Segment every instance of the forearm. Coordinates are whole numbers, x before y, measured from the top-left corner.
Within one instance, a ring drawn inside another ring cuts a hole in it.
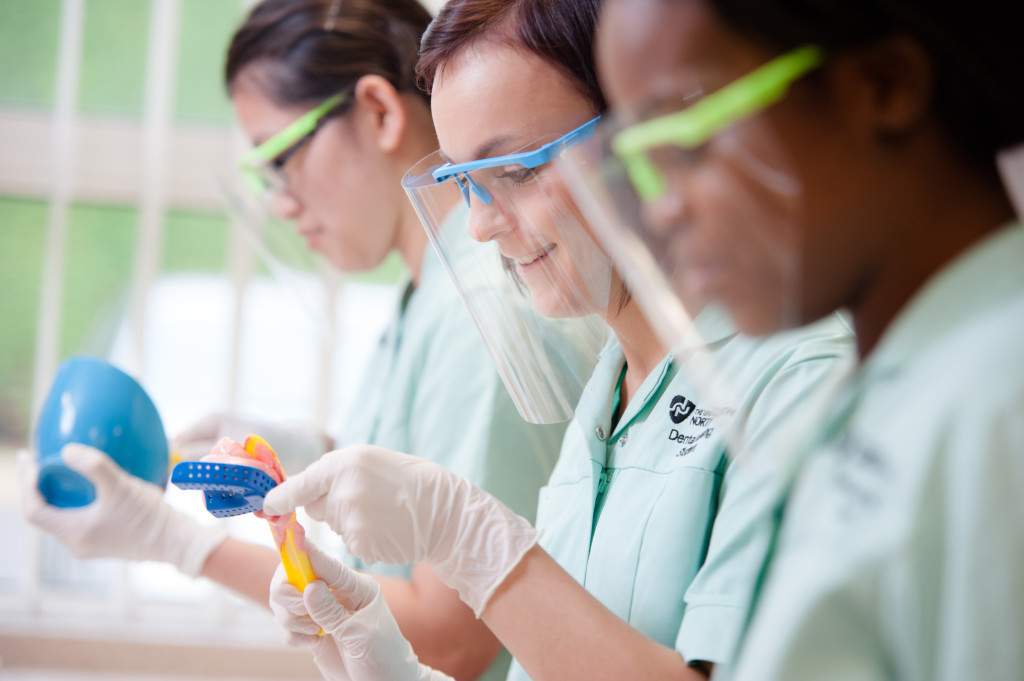
[[[609,611],[571,577],[541,547],[535,546],[524,557],[493,595],[482,615],[483,620],[519,662],[533,681],[558,681],[636,678],[680,679],[690,681],[705,681],[706,675],[688,666],[679,653],[646,637]]]
[[[274,573],[281,560],[279,554],[271,548],[242,541],[229,537],[212,552],[203,567],[201,575],[216,582],[269,609],[268,600],[270,587]]]
[[[498,652],[500,645],[485,623],[475,618],[472,612],[459,598],[458,594],[443,584],[427,564],[417,564],[413,569],[412,580],[381,576],[375,576],[381,585],[383,595],[396,620],[403,635],[411,644],[419,659],[423,664],[442,671],[461,681],[476,679],[486,670]]]
[[[461,681],[476,679],[485,671],[499,650],[500,644],[484,623],[474,617],[472,611],[459,599],[458,594],[441,583],[427,564],[414,566],[412,581],[375,575],[381,586],[383,595],[394,615],[404,636],[409,640],[421,662],[446,673]],[[242,541],[229,537],[216,548],[203,566],[202,575],[267,608],[269,589],[281,557],[271,548]]]

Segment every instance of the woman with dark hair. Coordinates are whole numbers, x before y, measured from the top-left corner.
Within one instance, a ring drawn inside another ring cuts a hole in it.
[[[795,285],[784,300],[804,323],[839,307],[849,308],[857,331],[859,367],[820,426],[804,463],[773,505],[776,534],[733,679],[1024,679],[1024,361],[1024,235],[1011,204],[1023,178],[1010,172],[1024,139],[1024,73],[1017,7],[992,0],[969,4],[878,0],[850,3],[720,0],[614,0],[604,17],[598,58],[610,101],[628,127],[612,142],[649,209],[646,229],[671,233],[694,248],[715,248],[722,235],[736,230],[725,195],[697,192],[695,186],[732,181],[736,156],[747,155],[797,189],[783,201],[767,190],[755,204],[758,229],[781,226],[789,233]],[[772,330],[755,311],[773,305],[772,293],[741,279],[710,292],[728,305],[740,327]],[[702,82],[703,96],[685,103],[663,85]],[[713,112],[700,140],[685,135]],[[686,211],[661,210],[686,195]],[[777,69],[798,55],[800,69]],[[750,92],[774,93],[754,104]],[[729,249],[716,249],[717,258],[732,259]],[[747,296],[751,306],[732,303]]]
[[[267,192],[278,215],[292,221],[308,246],[343,271],[374,269],[395,250],[409,271],[391,325],[370,364],[343,442],[375,444],[414,452],[474,481],[529,518],[533,516],[537,491],[551,471],[565,425],[531,425],[520,418],[485,348],[402,191],[400,181],[407,167],[437,147],[427,96],[416,88],[414,70],[420,36],[430,21],[430,14],[413,0],[265,0],[254,7],[229,44],[224,77],[239,123],[256,146],[242,161],[255,191]],[[85,513],[48,508],[35,492],[35,467],[26,460],[27,513],[33,521],[55,534],[81,557],[113,556],[171,562],[187,573],[208,577],[264,604],[279,557],[275,551],[228,537],[219,531],[201,526],[164,503],[159,490],[140,486],[103,455],[91,450],[66,453],[67,462],[95,480],[100,499]],[[355,563],[375,574],[384,596],[421,658],[461,679],[505,677],[509,658],[489,631],[426,564],[369,567]],[[273,424],[252,424],[231,435],[239,440],[247,432],[263,433],[284,456],[298,456],[273,438]],[[214,418],[202,430],[216,431],[225,424]]]
[[[516,658],[509,679],[705,678],[711,665],[729,663],[744,622],[744,609],[766,545],[744,541],[752,521],[746,497],[734,497],[727,423],[737,426],[760,458],[782,459],[790,446],[780,423],[826,388],[852,350],[852,336],[836,318],[761,340],[739,335],[713,305],[687,304],[694,316],[679,354],[670,352],[592,235],[592,227],[568,198],[551,159],[583,143],[605,106],[591,54],[599,2],[454,0],[443,8],[423,38],[417,72],[430,93],[441,158],[411,171],[404,181],[430,234],[442,233],[430,211],[441,186],[470,206],[469,234],[480,250],[504,256],[540,312],[552,318],[599,314],[614,331],[579,402],[551,479],[541,493],[536,530],[482,492],[429,463],[377,448],[346,448],[326,456],[267,495],[266,511],[286,514],[299,505],[337,530],[352,551],[369,560],[422,559],[476,611]],[[355,575],[325,565],[326,584],[312,584],[303,595],[279,582],[272,597],[297,607],[281,623],[298,638],[319,646],[315,634],[321,627],[336,641],[338,659],[321,667],[329,678],[341,678],[341,669],[355,680],[416,678],[430,673],[405,652],[381,600]],[[711,558],[734,569],[738,586],[693,597],[687,591]],[[725,551],[708,552],[718,532],[732,538]],[[715,386],[703,385],[698,370],[718,367]]]

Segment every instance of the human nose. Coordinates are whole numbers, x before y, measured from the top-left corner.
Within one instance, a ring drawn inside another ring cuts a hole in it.
[[[689,183],[677,173],[662,175],[666,184],[664,189],[659,196],[643,200],[642,209],[643,220],[646,229],[654,235],[664,237],[671,231],[677,228],[687,219],[687,215],[691,209],[688,197],[688,189]]]
[[[673,193],[667,193],[659,198],[645,202],[643,212],[645,222],[649,231],[658,236],[665,236],[673,229],[679,226],[685,218],[687,203],[681,195]]]
[[[271,201],[271,210],[275,217],[282,219],[296,219],[301,211],[301,204],[295,197],[288,193],[283,191],[278,191],[273,194]]]
[[[471,200],[469,223],[470,236],[478,242],[483,243],[494,240],[502,233],[512,228],[507,217],[497,201],[493,201],[488,205],[476,200]]]

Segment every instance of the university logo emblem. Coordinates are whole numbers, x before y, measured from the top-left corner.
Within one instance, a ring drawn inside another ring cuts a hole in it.
[[[678,424],[683,422],[693,414],[696,406],[693,402],[680,395],[676,395],[672,400],[669,409],[669,415],[673,423]]]

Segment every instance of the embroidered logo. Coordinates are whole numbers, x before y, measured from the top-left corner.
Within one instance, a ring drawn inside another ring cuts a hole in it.
[[[692,401],[681,395],[676,395],[669,403],[669,416],[674,425],[668,435],[668,440],[682,446],[676,452],[677,457],[685,456],[696,450],[703,440],[711,441],[715,432],[714,416],[711,410],[706,408],[700,408]]]
[[[673,423],[678,424],[683,422],[691,416],[696,406],[693,402],[680,395],[676,395],[672,400],[669,409],[669,415]]]

